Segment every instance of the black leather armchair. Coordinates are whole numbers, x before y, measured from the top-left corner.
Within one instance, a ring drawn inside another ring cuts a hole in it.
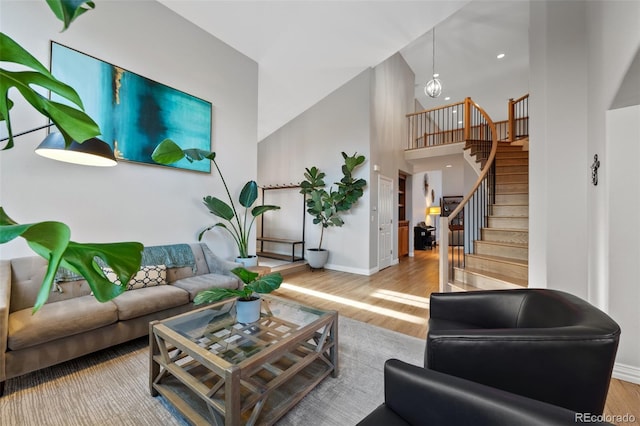
[[[523,289],[517,290],[483,291],[460,293],[440,293],[431,295],[429,328],[424,367],[582,413],[601,414],[604,408],[621,329],[610,317],[590,304],[568,293],[546,289]]]
[[[391,359],[385,363],[384,376],[385,402],[360,422],[357,426],[458,425],[491,426],[536,425],[544,426],[571,425],[579,424],[582,415],[563,408],[510,393],[453,376],[411,365],[398,360]],[[588,424],[603,425],[610,423],[592,422]]]

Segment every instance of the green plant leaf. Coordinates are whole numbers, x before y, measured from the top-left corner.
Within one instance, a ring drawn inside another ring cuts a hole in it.
[[[33,56],[16,42],[4,33],[0,32],[0,62],[9,62],[22,65],[32,69],[44,75],[54,79],[53,75],[49,71],[47,67],[42,64]]]
[[[50,8],[57,18],[63,22],[63,31],[67,29],[73,21],[84,13],[95,8],[95,4],[93,1],[83,0],[46,0]]]
[[[15,87],[28,103],[39,112],[53,121],[63,135],[68,146],[73,140],[81,142],[101,134],[100,130],[97,124],[86,114],[82,110],[82,103],[76,91],[69,86],[55,79],[47,69],[28,52],[4,33],[0,33],[0,62],[7,62],[22,65],[33,71],[10,71],[0,68],[0,118],[5,121],[9,139],[7,145],[2,149],[9,149],[14,146],[12,129],[9,111],[13,103],[8,97],[9,90]],[[33,86],[40,87],[55,93],[77,105],[79,109],[49,100],[36,91]]]
[[[251,213],[253,217],[257,217],[269,211],[279,210],[281,206],[269,205],[261,205],[254,207],[251,211]]]
[[[251,207],[256,200],[258,196],[258,186],[255,181],[251,180],[245,184],[241,191],[239,198],[240,203],[243,207],[247,208]]]
[[[207,196],[203,198],[204,205],[205,204],[211,213],[225,220],[230,221],[235,215],[233,210],[228,204],[221,200],[215,197]]]
[[[216,288],[211,289],[202,291],[198,293],[194,299],[194,304],[198,305],[199,304],[210,303],[214,302],[228,298],[237,297],[244,297],[244,291],[234,289]]]
[[[243,283],[248,284],[254,281],[259,275],[258,273],[250,271],[242,267],[238,267],[231,270],[231,272],[239,278]]]
[[[48,261],[47,269],[33,309],[37,311],[46,301],[50,293],[54,278],[61,261],[63,255],[69,242],[70,232],[68,226],[60,222],[43,222],[31,224],[18,224],[8,216],[0,205],[0,245],[19,237],[23,237],[34,251]]]
[[[206,159],[213,161],[215,160],[215,153],[213,152],[193,148],[184,150],[177,145],[172,139],[165,139],[159,144],[155,148],[151,156],[154,161],[160,164],[167,165],[171,164],[186,158],[189,162],[200,161]]]
[[[37,312],[48,299],[58,267],[63,266],[83,276],[87,281],[97,299],[102,302],[112,299],[126,289],[124,286],[116,286],[107,279],[93,258],[99,257],[116,272],[122,282],[127,282],[138,271],[141,261],[142,244],[134,242],[102,244],[82,244],[70,241],[70,230],[66,224],[59,222],[42,222],[30,224],[18,224],[8,216],[2,207],[0,207],[0,244],[5,243],[19,237],[24,238],[32,249],[39,255],[48,261],[48,267],[33,308],[33,312]]]
[[[143,247],[141,243],[133,242],[105,243],[78,243],[70,241],[63,257],[62,266],[83,276],[87,281],[97,300],[103,302],[110,300],[123,293],[126,289],[126,285],[116,285],[106,278],[101,268],[95,260],[97,256],[105,262],[117,275],[121,283],[128,283],[132,276],[137,273],[140,267]]]
[[[159,144],[156,147],[152,153],[151,157],[157,163],[166,165],[174,163],[183,159],[185,155],[183,151],[176,143],[169,139],[165,139]]]
[[[349,156],[345,153],[343,152],[341,153],[345,162],[345,165],[350,174],[356,167],[364,163],[365,159],[366,158],[362,155],[358,156],[357,153],[354,153],[353,156]]]
[[[250,284],[247,285],[253,292],[266,294],[271,292],[279,288],[283,280],[283,278],[281,274],[277,272],[264,275],[260,277]]]
[[[305,202],[308,212],[313,218],[313,223],[322,226],[318,248],[322,247],[323,230],[333,226],[340,227],[344,225],[344,221],[340,216],[340,212],[349,210],[352,206],[364,193],[363,188],[367,185],[364,179],[353,180],[352,171],[365,161],[365,157],[356,153],[351,156],[341,152],[344,162],[341,168],[343,177],[339,183],[335,183],[337,190],[330,188],[328,192],[323,189],[325,185],[324,178],[325,174],[316,167],[306,168],[304,174],[305,180],[301,182],[301,193],[307,196]]]
[[[187,159],[191,162],[195,161],[199,161],[207,159],[213,161],[215,160],[215,153],[213,152],[203,150],[194,148],[190,148],[192,149],[187,149],[183,150],[184,153]]]

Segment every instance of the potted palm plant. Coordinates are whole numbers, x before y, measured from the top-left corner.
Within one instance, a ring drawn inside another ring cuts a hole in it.
[[[365,162],[365,156],[355,153],[351,156],[341,152],[344,162],[342,166],[343,179],[335,183],[336,188],[325,189],[326,185],[324,181],[325,173],[320,171],[317,167],[306,168],[300,192],[306,196],[306,203],[307,211],[313,218],[313,223],[321,226],[320,240],[317,248],[306,249],[306,255],[308,263],[311,268],[323,268],[327,261],[329,252],[322,248],[324,229],[331,227],[340,227],[344,225],[341,214],[349,210],[364,193],[364,188],[367,183],[365,179],[353,177],[353,170]]]
[[[203,291],[197,294],[194,300],[195,304],[209,303],[233,297],[237,297],[236,310],[236,320],[241,323],[245,324],[254,322],[258,320],[260,316],[260,298],[257,294],[266,294],[278,289],[283,280],[281,273],[271,273],[261,276],[242,267],[233,268],[231,272],[238,276],[244,284],[242,289],[213,288],[208,290]]]
[[[152,154],[152,159],[161,164],[170,164],[185,158],[189,161],[199,161],[208,159],[213,163],[219,174],[225,189],[230,204],[216,197],[206,196],[202,200],[212,214],[224,220],[207,227],[199,233],[198,237],[200,241],[206,232],[218,227],[226,230],[233,238],[238,248],[239,256],[236,260],[246,267],[257,265],[257,256],[252,256],[248,254],[250,233],[256,218],[268,211],[279,210],[280,206],[270,205],[259,205],[252,208],[258,197],[258,184],[253,180],[246,183],[240,193],[238,201],[245,210],[240,213],[236,208],[225,180],[215,159],[215,153],[198,149],[182,149],[174,142],[168,139],[163,141],[157,146]]]

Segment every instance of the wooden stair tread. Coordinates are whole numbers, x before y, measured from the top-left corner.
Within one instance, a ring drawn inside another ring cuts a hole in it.
[[[529,229],[520,228],[522,229],[507,228],[489,227],[488,227],[483,227],[482,230],[485,231],[485,230],[491,232],[491,231],[502,232],[511,232],[528,233]]]
[[[526,192],[520,191],[516,192],[496,192],[496,195],[528,195],[529,193],[525,191]]]
[[[521,248],[528,248],[528,244],[520,243],[498,241],[476,240],[475,243],[486,244],[487,244],[506,247]]]
[[[527,287],[528,285],[528,280],[520,279],[516,278],[493,272],[487,271],[478,270],[473,268],[466,268],[463,270],[467,273],[488,277],[494,280],[503,282],[509,284],[514,284],[518,286]],[[470,287],[475,287],[474,285]]]
[[[499,262],[516,265],[521,266],[528,266],[528,261],[511,258],[496,256],[485,255],[473,254],[467,254],[466,256],[490,261]]]
[[[529,280],[507,276],[507,275],[497,273],[497,272],[486,271],[482,271],[478,269],[472,268],[465,268],[464,273],[478,276],[488,278],[493,281],[497,282],[499,286],[510,287],[527,287],[529,284]],[[455,283],[463,284],[474,289],[482,290],[483,288],[467,283],[458,280],[454,280]]]

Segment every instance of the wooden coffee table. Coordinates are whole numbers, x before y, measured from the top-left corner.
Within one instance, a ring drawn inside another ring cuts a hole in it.
[[[334,311],[323,311],[269,295],[262,295],[262,313],[259,321],[249,324],[240,324],[235,322],[235,300],[218,302],[175,317],[150,323],[150,391],[153,396],[161,394],[193,424],[241,425],[273,424],[329,374],[338,376],[338,314]]]

